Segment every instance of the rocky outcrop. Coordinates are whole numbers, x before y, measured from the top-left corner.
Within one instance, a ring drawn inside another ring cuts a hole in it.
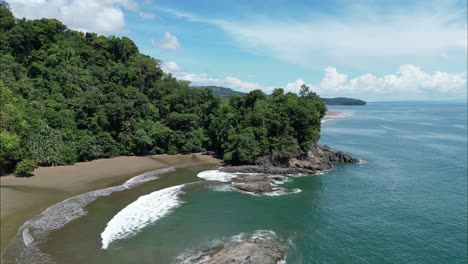
[[[309,151],[305,157],[299,157],[291,158],[286,161],[279,161],[270,156],[266,156],[258,158],[255,165],[233,166],[229,166],[220,168],[221,171],[228,172],[254,173],[273,174],[318,174],[333,168],[333,163],[359,163],[359,159],[353,157],[340,151],[336,152],[332,151],[327,145],[322,146],[314,145]]]
[[[214,264],[275,264],[286,259],[286,255],[274,238],[258,237],[254,237],[243,241],[233,243],[229,245],[215,247],[204,251],[195,259],[193,263]]]
[[[321,151],[321,156],[324,158],[328,158],[328,161],[334,163],[359,163],[360,160],[342,152],[343,151],[334,152],[326,145],[317,148]]]
[[[236,177],[231,181],[233,181],[232,186],[240,190],[257,194],[262,194],[272,192],[276,189],[274,189],[275,184],[270,178],[264,175],[241,175]]]
[[[233,187],[234,187],[240,190],[257,194],[262,194],[272,192],[274,191],[272,184],[270,182],[262,181],[257,181],[257,182],[237,183],[233,183]]]

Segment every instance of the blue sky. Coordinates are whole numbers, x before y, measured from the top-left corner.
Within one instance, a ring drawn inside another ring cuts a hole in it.
[[[352,96],[370,100],[432,99],[467,100],[467,10],[466,1],[409,1],[352,1],[296,1],[274,0],[225,1],[205,0],[194,1],[162,0],[155,1],[141,0],[9,0],[15,16],[31,18],[53,17],[61,20],[71,28],[109,35],[127,35],[135,41],[141,52],[161,60],[164,69],[180,79],[190,80],[194,85],[221,85],[244,91],[259,89],[269,92],[276,87],[283,87],[288,91],[297,92],[301,84],[306,84],[322,96]]]

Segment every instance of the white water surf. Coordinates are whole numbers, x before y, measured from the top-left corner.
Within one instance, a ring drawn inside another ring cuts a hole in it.
[[[145,227],[157,221],[168,213],[173,209],[179,206],[182,202],[179,197],[185,184],[181,185],[175,186],[153,192],[147,195],[142,196],[115,215],[107,224],[105,230],[101,233],[102,245],[102,249],[107,249],[110,243],[116,240],[127,238],[136,234]]]

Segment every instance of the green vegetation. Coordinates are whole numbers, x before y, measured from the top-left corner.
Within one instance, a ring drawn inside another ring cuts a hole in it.
[[[15,174],[15,175],[21,177],[25,177],[32,176],[33,170],[37,167],[37,163],[35,161],[26,159],[21,161],[16,165]]]
[[[0,1],[0,173],[8,173],[16,170],[19,175],[28,175],[36,165],[42,166],[65,165],[76,162],[123,155],[148,155],[162,153],[187,153],[213,150],[227,162],[234,164],[254,163],[259,157],[268,155],[279,160],[304,154],[319,137],[320,129],[320,120],[326,112],[326,107],[315,94],[304,87],[300,96],[277,89],[269,96],[258,90],[245,95],[235,95],[224,101],[210,90],[190,88],[187,81],[179,81],[162,71],[157,60],[140,53],[133,41],[127,38],[108,37],[71,30],[55,19],[23,20],[14,19],[6,3]]]
[[[226,99],[231,97],[235,95],[245,95],[246,93],[238,91],[236,91],[230,88],[215,86],[192,86],[193,88],[202,89],[207,88],[212,90],[214,94],[221,97]],[[320,98],[325,104],[330,105],[366,105],[366,102],[362,100],[358,99],[343,97],[338,97],[336,98]]]
[[[207,88],[212,90],[214,94],[221,97],[225,99],[232,97],[230,96],[239,95],[245,95],[246,93],[238,91],[232,90],[234,89],[224,87],[216,86],[190,86],[193,88],[199,89],[203,89]]]
[[[343,97],[339,97],[335,98],[320,98],[328,105],[366,105],[366,102],[362,100],[358,99]]]

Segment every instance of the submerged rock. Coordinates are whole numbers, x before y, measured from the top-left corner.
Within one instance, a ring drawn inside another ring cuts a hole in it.
[[[275,239],[267,237],[257,236],[259,237],[253,237],[243,241],[237,242],[227,245],[211,248],[204,251],[195,259],[190,263],[217,264],[275,264],[286,259],[286,255]]]
[[[271,183],[267,181],[256,181],[256,182],[236,183],[233,184],[233,187],[243,191],[250,192],[257,194],[262,194],[272,192],[274,191],[273,187]]]

